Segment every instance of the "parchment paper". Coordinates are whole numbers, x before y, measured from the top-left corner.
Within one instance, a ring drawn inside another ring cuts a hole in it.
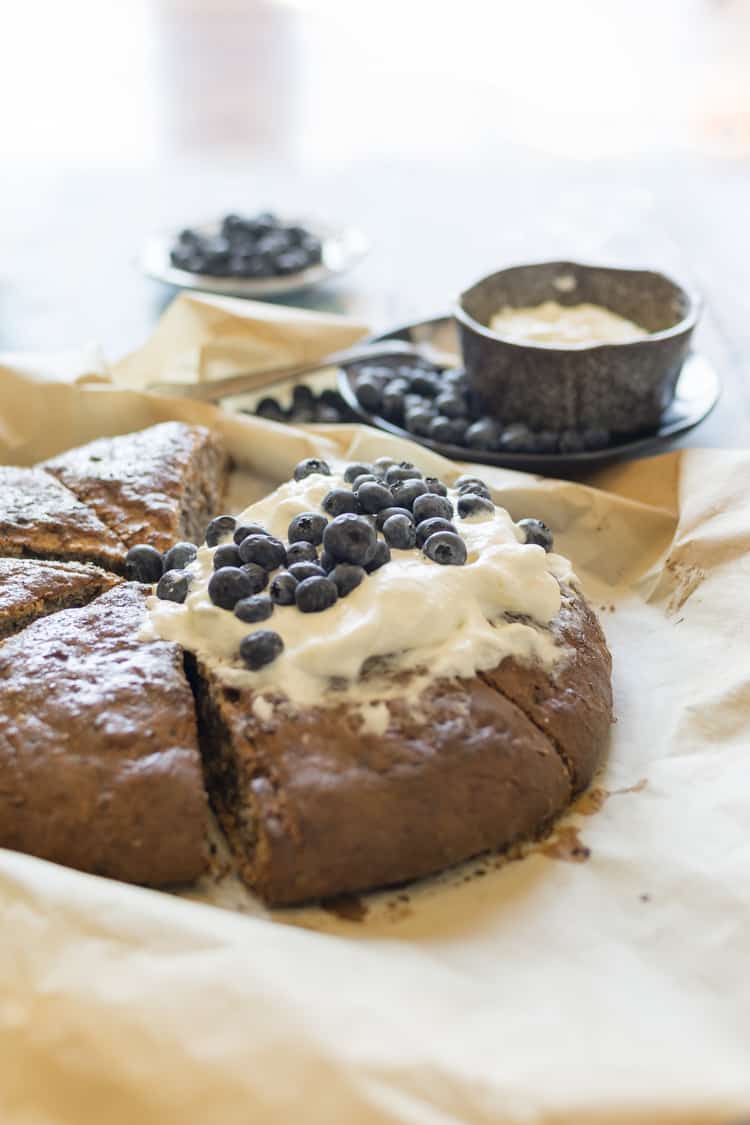
[[[337,914],[320,908],[267,913],[228,876],[178,896],[131,888],[9,852],[0,854],[0,1121],[9,1125],[241,1125],[252,1122],[563,1125],[689,1125],[750,1119],[750,736],[750,453],[688,451],[607,470],[593,488],[490,469],[482,470],[514,517],[538,515],[553,527],[559,549],[571,556],[613,650],[617,720],[606,766],[551,839],[509,863],[490,856],[431,881],[340,904]],[[449,478],[461,470],[422,449],[356,426],[294,430],[178,400],[152,397],[81,376],[80,363],[47,378],[45,365],[0,359],[0,459],[27,463],[99,433],[123,432],[171,416],[206,421],[222,430],[242,469],[233,486],[237,496],[263,492],[312,451],[356,457],[404,455]],[[180,347],[161,324],[159,353]],[[137,381],[140,363],[131,356],[128,375]]]

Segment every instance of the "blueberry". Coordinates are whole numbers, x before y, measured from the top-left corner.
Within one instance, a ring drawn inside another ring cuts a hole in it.
[[[290,249],[282,253],[279,253],[276,260],[276,265],[278,274],[283,275],[292,274],[303,270],[308,266],[309,262],[308,256],[306,252],[301,249]]]
[[[463,565],[467,558],[467,550],[464,542],[460,535],[446,531],[438,531],[432,535],[424,542],[423,549],[425,555],[433,561],[442,565]]]
[[[425,483],[429,493],[435,494],[443,497],[447,497],[447,486],[443,482],[436,478],[430,477],[425,477]]]
[[[241,566],[241,570],[247,575],[250,583],[250,594],[256,594],[265,588],[268,583],[268,572],[261,566],[256,563],[248,563]]]
[[[258,630],[244,637],[240,643],[239,649],[241,658],[245,665],[251,670],[257,670],[273,662],[283,651],[283,642],[281,637],[276,633],[270,630]]]
[[[327,476],[331,476],[331,470],[329,465],[324,460],[316,458],[307,458],[296,465],[293,475],[295,481],[299,481],[304,479],[313,474],[318,474]]]
[[[346,562],[362,566],[376,541],[376,532],[370,523],[362,517],[354,514],[345,513],[331,521],[326,528],[323,537],[323,544],[326,550],[336,562]]]
[[[261,399],[255,409],[255,415],[280,423],[285,421],[285,413],[283,409],[276,399],[270,396]]]
[[[386,474],[389,468],[393,467],[396,463],[393,458],[386,456],[381,456],[375,460],[372,467],[372,471],[379,477],[385,477]]]
[[[314,406],[299,406],[291,409],[288,417],[288,421],[293,424],[310,424],[314,422],[315,418],[315,410]]]
[[[208,594],[213,604],[227,610],[233,610],[237,602],[241,599],[249,596],[254,592],[250,578],[242,569],[235,567],[226,567],[213,572],[208,584]]]
[[[383,526],[383,532],[385,540],[389,547],[401,550],[407,550],[413,548],[416,542],[416,531],[413,520],[406,515],[392,515],[385,522]]]
[[[394,507],[390,507],[384,509],[377,513],[375,526],[377,530],[382,530],[385,522],[390,516],[397,515],[402,515],[408,517],[413,524],[414,521],[412,513],[406,508]]]
[[[238,547],[234,543],[222,545],[216,548],[213,558],[213,567],[215,571],[223,567],[239,567],[242,563]]]
[[[366,513],[373,514],[385,508],[393,505],[393,497],[389,488],[382,483],[366,481],[358,488],[356,499]]]
[[[430,428],[433,421],[436,416],[435,411],[425,407],[421,407],[414,409],[405,409],[405,426],[408,431],[416,435],[425,437],[429,435]]]
[[[412,391],[425,397],[432,398],[436,397],[440,390],[439,384],[434,374],[423,372],[418,372],[411,377],[411,387]]]
[[[287,534],[289,543],[301,541],[309,542],[316,546],[322,542],[324,531],[328,521],[322,514],[314,512],[305,512],[297,515],[290,522]]]
[[[577,453],[583,451],[584,447],[584,441],[582,435],[578,432],[571,429],[562,432],[559,436],[559,451],[561,454],[570,453]]]
[[[387,469],[385,479],[389,487],[397,482],[415,479],[422,479],[422,474],[415,466],[407,464],[401,464],[392,466]]]
[[[457,534],[457,530],[453,523],[443,518],[436,517],[424,521],[420,523],[416,530],[416,538],[417,544],[420,548],[431,535],[439,531],[448,531]]]
[[[328,492],[324,498],[321,505],[324,511],[333,517],[341,514],[345,512],[353,512],[358,513],[360,509],[357,497],[348,489],[337,488]]]
[[[447,498],[431,493],[426,493],[416,497],[413,504],[414,521],[418,524],[425,520],[432,518],[441,518],[450,520],[453,515],[453,504]]]
[[[355,394],[360,405],[368,412],[374,412],[379,409],[381,401],[381,390],[379,384],[372,379],[365,376],[361,376],[357,378],[355,385]]]
[[[293,409],[304,407],[312,408],[315,403],[315,395],[311,388],[305,384],[300,383],[294,386],[292,392],[292,405]]]
[[[329,575],[330,580],[335,584],[340,598],[345,597],[361,584],[366,575],[366,571],[362,567],[346,563],[338,563],[331,571]]]
[[[316,404],[313,422],[323,424],[337,424],[344,420],[344,416],[339,408],[327,405],[320,402]]]
[[[434,441],[445,444],[464,445],[467,428],[466,419],[453,419],[439,414],[431,422],[428,435]]]
[[[325,577],[326,573],[319,564],[311,562],[298,562],[289,566],[288,571],[295,578],[297,582],[301,582],[310,577]]]
[[[454,390],[465,390],[468,386],[468,381],[465,370],[461,368],[447,369],[442,374],[442,382],[450,388]]]
[[[197,547],[192,543],[184,541],[180,541],[172,546],[163,556],[163,566],[164,572],[172,570],[181,570],[188,566],[196,557],[197,553]]]
[[[239,546],[239,555],[242,563],[255,563],[268,572],[286,564],[286,552],[283,544],[280,540],[266,534],[267,535],[251,535],[244,538]]]
[[[500,437],[501,431],[497,422],[489,418],[482,418],[468,426],[465,436],[465,444],[471,448],[480,451],[487,451],[495,449]]]
[[[328,574],[334,569],[337,564],[335,558],[325,549],[320,553],[319,564],[326,574]]]
[[[170,569],[163,574],[158,583],[156,590],[156,594],[158,598],[182,604],[186,598],[191,579],[191,575],[183,570],[175,569]]]
[[[227,515],[221,515],[211,520],[206,529],[205,536],[206,545],[210,547],[215,547],[222,538],[233,532],[236,526],[236,521],[234,517]]]
[[[451,419],[465,418],[468,413],[466,403],[463,397],[454,391],[444,391],[435,398],[435,407],[441,415],[444,415]]]
[[[275,604],[284,605],[290,605],[294,604],[297,581],[291,573],[282,571],[275,575],[270,584],[269,591],[271,599]]]
[[[396,481],[391,489],[395,505],[401,507],[411,510],[417,497],[427,493],[427,487],[423,480],[419,479],[409,479],[411,480]]]
[[[235,544],[239,545],[246,538],[251,535],[256,535],[269,536],[269,532],[263,527],[255,522],[250,524],[244,524],[237,526],[234,532],[233,537]]]
[[[592,428],[583,431],[582,435],[584,443],[585,449],[595,450],[604,448],[609,445],[611,438],[608,430]]]
[[[300,582],[295,591],[295,599],[297,607],[301,612],[308,613],[321,612],[331,607],[338,599],[338,592],[336,584],[329,578],[324,576],[315,576],[307,578]]]
[[[460,493],[457,503],[457,508],[459,516],[463,519],[482,515],[486,516],[494,514],[495,508],[493,501],[479,494],[468,492]]]
[[[372,573],[390,561],[391,556],[389,547],[384,540],[377,540],[373,548],[365,561],[364,566],[367,573]]]
[[[302,562],[312,562],[314,563],[318,561],[317,550],[313,544],[303,541],[299,541],[291,544],[287,547],[287,565],[291,567],[294,564]]]
[[[356,480],[359,476],[372,476],[372,466],[361,463],[353,463],[348,465],[344,473],[344,478],[346,482],[351,483]]]
[[[368,473],[366,474],[362,474],[356,477],[352,483],[352,491],[356,494],[361,486],[366,483],[372,482],[373,483],[380,483],[377,477],[372,473]]]
[[[558,435],[550,431],[541,431],[535,435],[535,452],[542,454],[547,454],[556,453],[558,448]]]
[[[161,578],[163,571],[163,561],[160,552],[150,545],[142,544],[131,547],[128,551],[125,560],[125,577],[129,580],[149,584],[155,583]]]
[[[398,421],[402,418],[404,411],[404,395],[400,392],[391,392],[387,388],[382,397],[380,413],[387,418],[393,421]]]
[[[483,496],[487,499],[492,499],[490,489],[484,482],[477,478],[473,478],[466,476],[458,478],[454,486],[460,495],[466,493],[471,493],[476,495]]]
[[[501,451],[514,452],[523,452],[530,449],[532,442],[532,434],[527,426],[520,424],[516,424],[508,427],[502,432],[498,446]]]
[[[522,530],[526,544],[533,544],[541,546],[547,552],[552,551],[554,541],[552,532],[548,526],[542,521],[538,519],[528,518],[519,521],[517,526]]]
[[[273,602],[267,594],[258,594],[244,598],[237,602],[234,608],[234,613],[237,618],[247,623],[256,623],[268,619],[273,611]]]

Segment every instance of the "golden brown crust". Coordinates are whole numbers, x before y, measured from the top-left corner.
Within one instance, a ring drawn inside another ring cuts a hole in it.
[[[204,667],[199,669],[198,694],[207,785],[212,799],[239,858],[242,876],[269,903],[286,904],[399,882],[432,873],[492,847],[501,847],[538,832],[567,804],[571,793],[567,770],[549,742],[513,704],[479,680],[437,683],[421,697],[417,713],[405,700],[389,701],[389,728],[384,735],[367,733],[357,710],[345,707],[277,717],[265,724],[254,718],[252,695],[227,688]]]
[[[194,880],[206,867],[207,805],[202,780],[193,702],[177,645],[161,641],[146,643],[136,640],[145,616],[146,587],[124,582],[82,609],[66,610],[40,619],[0,647],[0,844],[86,871],[152,886]]]
[[[0,638],[5,638],[40,617],[63,609],[83,606],[120,581],[114,574],[90,565],[78,563],[16,558],[0,558]]]
[[[482,674],[482,678],[518,706],[540,730],[548,736],[570,769],[574,794],[589,784],[605,746],[612,718],[611,656],[597,618],[582,596],[570,589],[564,590],[561,609],[551,628],[557,642],[567,650],[565,658],[550,676],[541,665],[521,662],[513,658],[505,659],[496,670]]]
[[[127,547],[146,542],[163,552],[180,538],[201,543],[206,524],[218,511],[226,480],[228,461],[218,437],[206,428],[177,422],[166,422],[135,433],[100,439],[51,459],[43,466],[97,513],[101,520],[116,531]]]
[[[12,466],[0,466],[0,556],[35,557],[73,561],[89,561],[109,569],[122,570],[126,551],[123,543],[99,518],[97,514],[54,477],[40,468],[24,468]]]

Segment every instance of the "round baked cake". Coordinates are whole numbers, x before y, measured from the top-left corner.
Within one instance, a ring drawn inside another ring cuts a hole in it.
[[[581,593],[569,560],[554,552],[551,532],[535,518],[514,522],[478,477],[461,477],[450,486],[384,457],[373,465],[332,466],[313,458],[297,467],[294,479],[236,517],[220,515],[209,524],[205,546],[176,545],[156,590],[143,638],[159,637],[182,645],[198,703],[202,755],[208,792],[247,883],[271,904],[288,904],[391,884],[423,876],[482,852],[541,834],[591,778],[607,740],[612,715],[611,660],[600,626]]]

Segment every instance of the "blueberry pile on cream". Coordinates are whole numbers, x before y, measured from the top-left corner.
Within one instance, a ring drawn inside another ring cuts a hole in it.
[[[312,457],[296,466],[292,480],[238,516],[219,515],[207,526],[204,547],[179,542],[161,557],[150,548],[133,547],[127,556],[130,577],[157,584],[150,614],[153,634],[174,640],[219,667],[226,680],[255,675],[258,690],[270,689],[302,704],[317,702],[333,685],[364,691],[362,669],[378,661],[391,675],[407,670],[414,681],[433,675],[471,675],[512,653],[551,664],[559,655],[546,627],[560,609],[560,585],[572,577],[568,561],[554,554],[550,530],[534,519],[515,525],[506,511],[495,506],[488,486],[479,478],[464,475],[451,486],[409,464],[382,457],[372,464],[354,464],[335,472],[327,462]],[[324,614],[325,624],[315,625],[316,616]]]

